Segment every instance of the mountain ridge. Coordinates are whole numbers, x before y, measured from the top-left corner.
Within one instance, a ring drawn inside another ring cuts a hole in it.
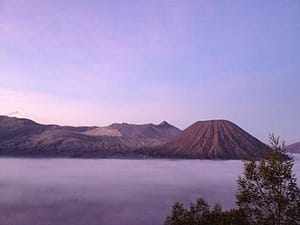
[[[286,147],[287,151],[291,153],[300,153],[300,142],[296,142],[296,143],[291,144]]]
[[[0,155],[4,156],[55,157],[84,157],[91,158],[106,157],[110,158],[119,157],[126,157],[135,158],[139,157],[166,158],[186,158],[209,159],[244,159],[248,157],[259,158],[264,154],[268,146],[257,139],[232,122],[225,120],[216,120],[198,121],[182,131],[174,126],[165,121],[156,125],[151,123],[145,124],[115,123],[105,127],[89,126],[83,126],[75,127],[71,126],[47,125],[40,124],[28,119],[4,116],[0,116]]]
[[[164,143],[168,141],[180,132],[181,130],[171,125],[167,127],[161,127],[160,125],[148,124],[139,125],[124,123],[119,124],[117,123],[104,127],[88,126],[75,127],[71,126],[47,125],[40,124],[28,119],[4,116],[0,116],[0,155],[25,156],[23,155],[34,156],[51,156],[74,157],[108,157],[117,154],[126,155],[138,149],[146,147],[147,148]]]

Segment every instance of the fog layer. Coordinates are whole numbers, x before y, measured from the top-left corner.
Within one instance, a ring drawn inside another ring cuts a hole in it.
[[[187,205],[198,197],[204,197],[211,204],[220,203],[226,208],[235,207],[234,194],[236,190],[236,179],[243,171],[243,161],[175,160],[133,160],[99,159],[95,160],[85,159],[22,159],[0,158],[0,224],[19,225],[100,225],[155,225],[163,223],[174,202],[182,201]],[[296,162],[294,170],[298,177],[299,184],[300,166],[300,156],[296,155]]]

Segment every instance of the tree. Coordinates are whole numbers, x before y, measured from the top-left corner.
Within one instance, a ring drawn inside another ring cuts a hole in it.
[[[178,202],[176,202],[173,206],[171,215],[168,216],[165,222],[165,225],[181,225],[185,223],[186,221],[186,214],[187,212],[182,203]]]
[[[203,199],[199,197],[195,204],[191,204],[189,209],[184,208],[183,204],[179,202],[175,203],[173,207],[172,213],[168,216],[165,222],[165,225],[250,225],[245,218],[246,218],[241,210],[237,209],[233,209],[229,211],[222,211],[221,205],[217,204],[211,209],[208,203]]]
[[[244,174],[238,178],[238,192],[236,196],[237,200],[237,204],[247,217],[250,224],[257,225],[300,225],[300,191],[297,185],[296,178],[292,171],[294,162],[292,157],[286,153],[284,142],[280,143],[279,137],[275,137],[272,133],[270,136],[271,150],[267,153],[265,158],[258,162],[251,160],[245,163]]]
[[[165,223],[165,225],[192,225],[194,224],[203,225],[207,224],[208,220],[209,210],[209,206],[207,202],[206,202],[201,198],[196,201],[196,205],[192,203],[189,210],[185,209],[182,203],[178,202],[173,206],[173,209],[171,215],[167,217],[167,219]]]
[[[245,162],[243,175],[239,177],[237,182],[238,186],[238,191],[236,196],[238,208],[227,211],[223,211],[220,205],[216,205],[211,209],[207,202],[203,199],[198,199],[195,204],[191,204],[189,209],[184,208],[183,204],[178,202],[173,207],[172,213],[165,220],[165,225],[244,225],[300,225],[300,190],[297,186],[296,178],[292,171],[294,162],[292,157],[286,152],[284,143],[280,143],[280,138],[270,135],[271,148],[263,159],[259,161],[251,160]]]

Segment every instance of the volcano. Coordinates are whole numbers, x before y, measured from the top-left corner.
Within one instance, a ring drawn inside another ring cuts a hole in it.
[[[232,122],[225,120],[210,120],[208,121],[200,121],[195,123],[183,131],[177,136],[169,142],[156,149],[154,152],[155,156],[165,157],[186,158],[216,159],[237,159],[260,158],[265,154],[269,147],[248,133]]]
[[[182,131],[165,121],[157,125],[153,124],[141,124],[115,123],[105,127],[90,126],[74,127],[70,126],[48,125],[43,125],[28,119],[4,116],[0,116],[0,156],[15,156],[38,157],[81,157],[94,158],[107,157],[136,157],[135,150],[142,148],[150,148],[154,146],[158,146],[166,143]]]

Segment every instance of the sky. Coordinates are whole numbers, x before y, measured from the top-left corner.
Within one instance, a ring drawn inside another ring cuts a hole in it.
[[[270,133],[276,133],[289,143],[300,141],[300,0],[230,0],[177,0],[111,0],[107,1],[63,0],[0,0],[0,114],[29,118],[41,123],[69,125],[90,125],[105,126],[114,122],[143,123],[159,123],[164,120],[182,129],[199,120],[224,119],[232,121],[253,135],[266,142]]]

